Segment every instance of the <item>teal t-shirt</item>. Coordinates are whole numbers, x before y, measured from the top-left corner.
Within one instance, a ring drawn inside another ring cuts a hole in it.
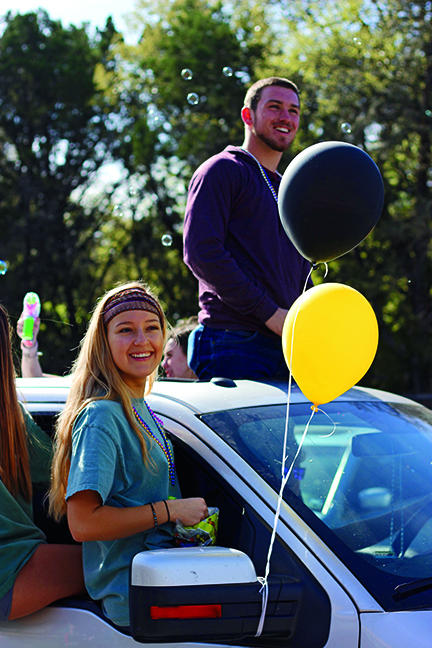
[[[94,490],[100,494],[103,504],[116,507],[127,507],[138,506],[166,499],[171,496],[180,497],[179,485],[172,486],[169,479],[167,458],[161,448],[143,431],[154,465],[150,464],[146,467],[143,461],[138,437],[125,418],[121,404],[115,401],[99,400],[88,404],[78,416],[73,427],[71,464],[66,498],[81,490]],[[132,558],[140,551],[172,546],[172,525],[167,523],[150,530],[126,538],[113,541],[91,541],[83,543],[83,561],[86,586],[91,597],[102,602],[105,614],[116,624],[122,626],[129,625],[129,570]],[[163,445],[163,440],[142,399],[133,399],[133,405]]]
[[[28,502],[20,496],[16,498],[11,495],[2,481],[0,479],[0,599],[13,587],[18,574],[24,565],[31,557],[38,546],[46,540],[44,533],[34,524],[32,502]],[[50,471],[52,456],[52,445],[50,437],[40,428],[36,424],[26,410],[23,408],[25,423],[29,441],[29,454],[32,484],[47,487],[50,479]]]

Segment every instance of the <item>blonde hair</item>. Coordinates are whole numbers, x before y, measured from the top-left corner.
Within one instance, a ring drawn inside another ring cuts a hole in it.
[[[28,446],[29,440],[26,429],[22,410],[17,397],[15,376],[10,339],[11,335],[7,314],[4,308],[0,304],[0,401],[1,423],[0,446],[0,476],[9,492],[15,497],[20,494],[30,503],[32,496],[32,487]]]
[[[79,413],[91,402],[99,400],[120,400],[126,419],[139,438],[144,463],[148,464],[148,449],[141,429],[132,414],[131,394],[114,363],[108,342],[104,320],[104,312],[107,302],[120,292],[128,290],[138,290],[150,296],[160,307],[160,317],[164,343],[167,337],[168,326],[163,311],[151,290],[141,280],[119,285],[105,294],[98,302],[94,310],[85,335],[81,343],[79,353],[72,369],[72,383],[65,407],[59,416],[56,424],[54,457],[52,465],[49,511],[58,521],[66,512],[66,495],[72,447],[72,433],[73,425]],[[158,368],[146,379],[145,394],[149,393],[157,376]]]

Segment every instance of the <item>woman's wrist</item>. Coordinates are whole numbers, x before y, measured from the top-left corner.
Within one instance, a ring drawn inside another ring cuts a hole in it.
[[[159,523],[158,524],[158,520],[154,503],[150,503],[150,505],[152,513],[154,525],[154,528],[157,528]]]
[[[166,500],[163,500],[164,505],[165,505],[167,516],[167,522],[170,522],[171,520],[170,511]]]
[[[23,358],[29,359],[33,359],[38,357],[38,342],[36,341],[31,347],[25,346],[23,341],[21,341],[21,349]]]
[[[153,525],[155,529],[162,524],[166,523],[171,521],[171,517],[169,508],[166,500],[162,500],[158,503],[153,502],[149,504],[151,510],[153,521]]]

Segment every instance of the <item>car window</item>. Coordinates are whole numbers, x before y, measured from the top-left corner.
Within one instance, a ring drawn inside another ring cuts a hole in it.
[[[362,561],[396,578],[395,582],[432,576],[432,412],[420,405],[388,404],[377,401],[334,402],[321,407],[312,418],[285,492],[285,500],[294,493],[299,502],[297,507],[300,514],[306,509],[316,517],[318,531],[325,526]],[[249,408],[213,413],[201,418],[221,436],[278,492],[281,484],[282,451],[285,432],[287,437],[287,468],[291,465],[311,414],[310,404],[290,404],[288,421],[286,404]],[[360,581],[369,571],[361,568]]]

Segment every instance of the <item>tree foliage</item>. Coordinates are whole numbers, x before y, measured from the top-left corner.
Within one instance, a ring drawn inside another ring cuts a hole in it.
[[[106,161],[115,158],[118,147],[117,134],[112,122],[113,114],[107,111],[102,96],[98,96],[93,79],[96,62],[103,61],[115,32],[111,22],[92,44],[84,28],[63,28],[60,22],[51,21],[45,11],[23,15],[6,15],[4,30],[0,40],[0,223],[3,234],[0,243],[1,257],[9,261],[9,272],[2,280],[2,299],[15,318],[21,313],[23,295],[29,290],[38,291],[44,303],[46,320],[56,322],[50,353],[55,370],[62,371],[69,365],[88,318],[88,313],[100,288],[109,258],[95,247],[95,237],[108,219],[106,205],[87,206],[78,198],[92,181],[95,173]]]
[[[3,198],[0,207],[0,221],[7,232],[0,255],[11,263],[8,273],[2,280],[3,300],[18,318],[25,292],[30,289],[40,293],[43,304],[44,365],[48,371],[59,372],[70,366],[96,297],[117,281],[142,277],[160,294],[171,320],[197,312],[196,282],[183,264],[181,232],[187,184],[196,163],[230,142],[234,131],[238,140],[241,136],[238,117],[244,93],[244,84],[253,74],[253,64],[265,50],[252,35],[232,30],[222,9],[204,1],[162,5],[157,21],[152,14],[144,24],[140,46],[127,48],[109,20],[106,29],[91,40],[85,28],[65,28],[42,12],[13,16],[8,13],[0,43],[0,99],[5,109],[0,124],[0,166]],[[111,189],[95,190],[98,171],[108,162],[121,159],[122,179]],[[185,89],[200,93],[199,106],[186,102]],[[192,66],[194,79],[192,87],[180,74],[185,65]],[[222,67],[232,67],[238,74],[223,72]]]
[[[331,263],[327,280],[341,281],[359,289],[373,305],[380,324],[380,342],[377,357],[367,377],[366,383],[406,392],[431,392],[431,370],[432,344],[430,332],[432,315],[431,298],[432,270],[431,242],[432,190],[432,10],[431,2],[413,3],[399,0],[364,2],[356,0],[340,6],[326,1],[280,4],[289,14],[292,33],[288,55],[289,65],[302,90],[303,104],[301,146],[321,141],[340,140],[360,146],[374,159],[381,171],[385,186],[385,207],[375,231],[354,251]]]
[[[315,271],[316,281],[336,281],[356,287],[372,303],[380,324],[379,350],[365,383],[402,392],[431,392],[431,388],[432,178],[432,3],[401,0],[349,0],[343,4],[320,0],[243,0],[222,3],[212,0],[139,0],[134,20],[142,35],[137,46],[126,45],[111,23],[92,40],[84,27],[64,29],[44,13],[7,16],[0,42],[0,221],[4,235],[0,242],[0,257],[9,259],[10,271],[1,280],[3,301],[18,315],[27,288],[41,293],[46,317],[66,323],[54,331],[45,322],[44,342],[56,360],[48,370],[61,371],[72,354],[62,349],[75,347],[81,336],[96,296],[116,281],[142,276],[158,290],[172,321],[193,314],[197,307],[196,282],[182,262],[181,233],[187,186],[191,173],[203,160],[230,144],[241,144],[243,133],[239,115],[247,85],[263,76],[278,75],[290,78],[301,88],[302,113],[300,130],[292,149],[283,156],[281,172],[297,152],[319,141],[343,140],[361,147],[378,163],[385,185],[385,207],[375,231],[353,251],[330,263],[327,278],[322,267]],[[94,190],[95,174],[107,161],[120,160],[123,175],[111,189]],[[173,240],[170,246],[160,243],[165,234]],[[192,71],[189,80],[182,70]]]
[[[132,47],[120,42],[112,53],[115,70],[99,65],[96,76],[99,86],[119,113],[127,116],[128,141],[123,144],[123,161],[139,199],[131,213],[130,260],[141,274],[155,285],[166,304],[170,320],[195,314],[197,309],[197,283],[182,261],[182,227],[187,188],[192,172],[200,163],[232,142],[242,143],[243,132],[239,122],[245,91],[245,83],[254,77],[254,68],[264,55],[264,44],[256,38],[252,23],[246,28],[234,29],[221,5],[202,0],[177,0],[155,6],[153,2],[143,8],[148,10],[142,23],[142,34],[138,45]],[[171,236],[172,244],[169,248],[161,246],[162,236]]]

